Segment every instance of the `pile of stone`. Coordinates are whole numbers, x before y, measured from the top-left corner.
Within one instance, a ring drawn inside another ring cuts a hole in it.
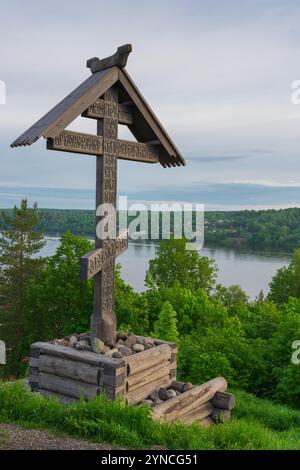
[[[141,402],[141,404],[145,404],[152,407],[162,403],[192,389],[194,387],[192,383],[188,382],[173,381],[170,386],[171,387],[165,388],[166,387],[161,387],[157,390],[151,393],[146,399]]]
[[[62,346],[74,348],[77,350],[81,350],[92,351],[99,354],[103,354],[108,357],[118,359],[132,355],[157,346],[156,341],[149,337],[137,336],[131,333],[117,332],[117,340],[115,344],[106,343],[95,337],[91,345],[90,333],[72,334],[64,338],[51,341],[52,344],[56,344]]]

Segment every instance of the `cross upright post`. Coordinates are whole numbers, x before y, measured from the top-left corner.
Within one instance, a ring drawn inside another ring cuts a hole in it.
[[[103,204],[110,204],[116,211],[117,173],[117,156],[113,149],[105,145],[105,139],[117,139],[118,129],[118,90],[115,85],[104,94],[104,108],[110,112],[105,112],[103,118],[97,120],[97,135],[103,136],[103,147],[104,151],[102,156],[96,156],[96,213],[99,206]],[[99,237],[96,232],[95,247],[103,250],[103,256],[107,259],[105,267],[95,275],[94,282],[94,301],[93,312],[91,316],[91,340],[92,344],[95,337],[100,339],[106,343],[114,344],[116,339],[116,318],[114,310],[115,256],[109,256],[108,250],[111,245],[109,238]],[[96,224],[100,221],[98,216],[96,215]]]

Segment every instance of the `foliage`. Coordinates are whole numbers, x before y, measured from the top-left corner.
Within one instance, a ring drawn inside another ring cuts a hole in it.
[[[156,287],[163,285],[167,287],[171,287],[175,281],[178,281],[181,287],[186,288],[195,289],[202,288],[209,292],[215,283],[216,272],[217,270],[213,261],[206,257],[201,257],[196,250],[186,250],[186,239],[175,239],[173,236],[170,240],[161,241],[159,246],[156,250],[156,255],[154,259],[150,260],[149,264],[149,268],[146,274],[146,285],[149,287]]]
[[[93,245],[86,239],[78,237],[68,232],[61,238],[61,243],[53,257],[47,258],[45,267],[38,283],[29,282],[26,291],[26,306],[25,339],[27,347],[33,342],[39,340],[49,340],[57,337],[61,337],[73,332],[79,332],[86,331],[89,326],[89,318],[92,311],[92,281],[85,282],[80,280],[80,257],[92,249]]]
[[[166,301],[163,305],[157,320],[154,325],[154,337],[162,339],[167,341],[176,342],[178,339],[177,320],[176,313],[172,306],[170,302]]]
[[[33,283],[37,281],[43,263],[41,259],[32,259],[44,245],[42,230],[36,230],[37,226],[41,223],[42,214],[38,212],[37,204],[34,204],[32,208],[29,207],[26,199],[21,201],[20,207],[15,206],[11,215],[3,214],[3,224],[0,228],[0,338],[6,341],[8,359],[7,364],[4,368],[4,373],[9,374],[16,374],[20,369],[20,365],[22,354],[22,343],[24,335],[25,325],[25,290],[28,283]]]
[[[0,422],[13,422],[33,428],[45,428],[52,431],[89,439],[95,442],[108,442],[113,445],[124,446],[131,448],[141,448],[158,445],[171,449],[198,450],[244,449],[251,450],[280,450],[287,449],[294,450],[299,449],[299,439],[300,413],[256,398],[245,393],[235,392],[238,397],[238,404],[236,410],[236,416],[231,423],[215,426],[205,429],[196,424],[188,426],[179,423],[173,424],[155,422],[150,417],[150,408],[143,406],[129,406],[120,401],[113,402],[102,396],[88,402],[83,401],[69,406],[63,406],[55,400],[46,399],[36,394],[31,394],[24,389],[21,384],[7,384],[0,384]]]
[[[270,292],[268,296],[269,299],[274,301],[278,305],[285,303],[289,297],[300,297],[300,249],[296,249],[294,253],[291,263],[286,267],[280,268],[275,275],[272,280],[270,284]]]

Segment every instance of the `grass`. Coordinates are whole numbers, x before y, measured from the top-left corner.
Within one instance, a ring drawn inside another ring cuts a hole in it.
[[[158,445],[171,449],[200,450],[240,449],[253,450],[295,450],[300,449],[300,411],[293,410],[255,397],[243,392],[235,392],[238,404],[232,422],[221,424],[205,429],[196,424],[188,426],[179,423],[173,424],[158,423],[151,419],[149,408],[142,406],[131,407],[120,401],[112,402],[102,396],[88,402],[81,401],[70,406],[63,406],[56,400],[48,400],[37,394],[32,394],[24,389],[20,383],[0,383],[0,422],[6,422],[17,423],[26,427],[47,429],[52,432],[65,433],[72,436],[88,439],[95,442],[108,442],[115,446],[124,446],[137,449]]]

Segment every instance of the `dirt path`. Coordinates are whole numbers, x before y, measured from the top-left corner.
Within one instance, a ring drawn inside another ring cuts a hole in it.
[[[114,448],[108,444],[98,444],[89,442],[85,440],[77,439],[69,437],[70,436],[63,437],[55,435],[47,431],[34,429],[26,429],[14,424],[0,424],[0,450],[109,450]]]

